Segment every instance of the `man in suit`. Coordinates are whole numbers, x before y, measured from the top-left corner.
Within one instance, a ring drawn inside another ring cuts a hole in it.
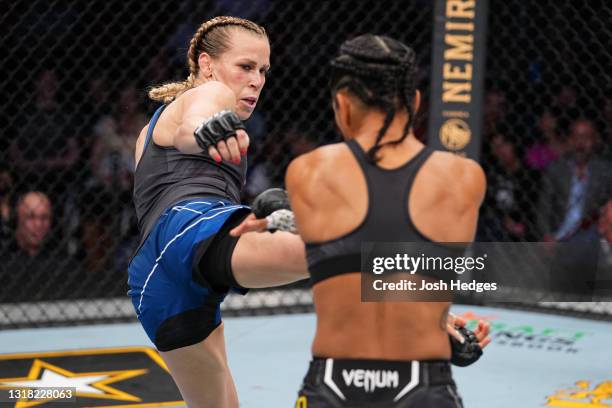
[[[595,155],[598,139],[596,129],[593,123],[585,119],[578,119],[571,126],[568,141],[568,155],[552,164],[544,175],[542,182],[542,191],[540,197],[538,216],[539,227],[544,241],[571,242],[591,242],[596,243],[599,239],[596,223],[600,208],[612,197],[612,164],[601,159]]]
[[[593,123],[585,119],[578,119],[571,125],[567,144],[568,155],[549,166],[542,180],[542,189],[540,197],[538,220],[544,242],[557,242],[548,260],[551,290],[574,295],[572,299],[591,300],[593,293],[593,282],[597,281],[598,260],[600,236],[597,227],[597,221],[602,207],[612,196],[612,164],[603,160],[595,154],[598,140],[596,129]]]

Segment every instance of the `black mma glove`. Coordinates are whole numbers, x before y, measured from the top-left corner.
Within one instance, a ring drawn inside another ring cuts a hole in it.
[[[244,124],[234,112],[228,110],[224,110],[215,114],[211,117],[205,120],[194,132],[195,139],[200,148],[202,148],[204,152],[208,152],[208,149],[211,145],[214,146],[220,141],[228,139],[230,137],[235,136],[238,129],[245,129]]]
[[[294,216],[291,209],[287,193],[285,190],[278,188],[272,188],[260,193],[255,199],[252,206],[252,211],[258,219],[267,218],[267,229],[274,233],[277,230],[297,233]]]
[[[256,218],[261,219],[266,217],[277,210],[284,209],[290,210],[291,209],[287,192],[283,189],[279,188],[271,188],[259,194],[254,200],[252,206],[252,210],[256,217]]]
[[[454,327],[463,337],[465,341],[462,345],[456,338],[449,334],[452,352],[451,359],[451,363],[457,366],[464,367],[472,364],[480,358],[483,352],[478,343],[475,333],[463,327]]]

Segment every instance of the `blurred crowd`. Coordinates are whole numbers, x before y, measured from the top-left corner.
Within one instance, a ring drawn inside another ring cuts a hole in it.
[[[100,64],[88,67],[86,77],[75,90],[66,61],[59,65],[41,61],[22,83],[15,102],[6,109],[12,123],[0,135],[0,271],[5,283],[0,290],[0,303],[22,297],[24,282],[22,271],[27,275],[25,285],[36,285],[27,298],[84,296],[84,291],[71,288],[95,288],[95,294],[125,295],[125,269],[137,242],[137,229],[131,199],[136,139],[156,106],[146,99],[146,87],[184,76],[185,46],[204,15],[193,13],[194,8],[209,9],[204,3],[183,0],[173,13],[181,19],[169,33],[146,33],[166,39],[165,43],[150,39],[138,41],[155,43],[155,53],[146,52],[117,57],[134,63],[138,71],[122,72],[124,67]],[[544,92],[538,101],[518,101],[520,90],[499,80],[487,84],[484,105],[481,161],[486,173],[488,186],[477,233],[477,241],[533,241],[593,243],[609,251],[612,240],[612,95],[609,90],[595,100],[580,82],[554,80],[542,87]],[[246,203],[264,189],[282,185],[285,168],[291,159],[322,144],[340,140],[333,130],[333,118],[322,65],[351,28],[326,21],[328,28],[307,34],[322,37],[316,56],[302,47],[305,32],[292,30],[283,16],[296,17],[282,4],[266,0],[240,1],[215,0],[217,14],[233,14],[259,21],[268,17],[273,33],[273,70],[256,113],[246,124],[251,140],[248,176],[243,198]],[[414,38],[429,44],[431,17],[414,6]],[[427,105],[425,101],[415,123],[415,134],[422,140],[427,140]],[[297,10],[312,21],[319,21],[318,8],[305,7]],[[95,29],[105,30],[105,18],[92,21]],[[424,63],[421,82],[427,86],[429,68]],[[92,13],[112,13],[112,9],[93,9]],[[165,25],[165,13],[152,15]],[[105,37],[93,36],[88,48]],[[62,283],[60,290],[53,288],[52,281]],[[303,89],[304,78],[309,78],[308,89]],[[70,18],[70,13],[59,14],[57,18]],[[41,18],[39,30],[48,29]],[[427,51],[422,52],[422,61],[428,61]],[[44,30],[40,36],[55,38]],[[130,24],[110,19],[112,24]],[[101,56],[112,62],[115,56]],[[292,107],[287,101],[299,101]]]
[[[58,98],[58,78],[54,70],[43,70],[34,83],[32,103],[27,108],[19,134],[11,140],[6,161],[0,171],[0,246],[3,268],[28,270],[35,276],[43,276],[46,269],[63,278],[65,288],[81,283],[84,276],[92,277],[111,274],[121,279],[137,241],[137,227],[131,200],[135,142],[153,107],[146,103],[144,88],[132,83],[123,84],[115,95],[108,94],[104,78],[95,78],[90,81],[89,95],[78,112],[66,112]],[[612,242],[612,102],[608,100],[597,118],[582,115],[576,105],[576,90],[564,86],[552,100],[548,108],[538,113],[526,134],[517,134],[506,116],[507,96],[499,90],[488,90],[485,103],[482,163],[486,173],[488,188],[480,219],[477,241],[515,241]],[[281,135],[267,135],[265,116],[258,112],[247,124],[252,140],[248,179],[243,198],[246,203],[264,189],[282,185],[284,170],[291,159],[333,139],[318,134],[318,139],[297,128],[288,129]],[[152,61],[152,70],[162,75],[165,71],[161,59]],[[419,122],[416,135],[426,140],[426,128]],[[85,122],[85,134],[76,133],[76,121]]]
[[[604,209],[612,203],[612,99],[608,99],[599,113],[589,116],[584,114],[579,105],[577,91],[564,85],[546,108],[534,115],[525,112],[525,118],[534,117],[525,134],[518,134],[506,114],[508,102],[505,94],[494,90],[487,92],[485,104],[482,163],[487,175],[487,195],[481,211],[478,239],[484,241],[534,241],[591,242],[595,244],[608,236],[605,232],[612,222]]]
[[[61,275],[62,289],[56,295],[65,299],[71,285],[83,285],[84,280],[102,276],[110,282],[123,281],[129,259],[136,248],[138,231],[132,203],[132,188],[135,165],[134,152],[136,141],[155,106],[146,100],[146,84],[123,83],[114,94],[109,91],[108,79],[98,77],[90,80],[87,97],[78,106],[78,110],[67,110],[61,100],[58,74],[53,70],[45,68],[33,82],[31,102],[23,108],[18,133],[12,137],[3,153],[0,172],[0,276],[8,277],[8,284],[3,287],[1,301],[11,300],[11,280],[17,286],[23,283],[18,274],[8,272],[17,270],[30,271],[28,281],[35,282],[47,271],[52,271],[56,282]],[[268,188],[282,184],[284,171],[291,158],[313,149],[317,144],[296,129],[290,129],[276,138],[266,134],[264,116],[257,112],[247,124],[252,143],[248,179],[243,198],[243,202],[250,202],[255,195]],[[150,69],[157,78],[151,83],[158,83],[165,79],[168,69],[159,58],[152,61]],[[13,292],[17,298],[22,295],[18,287]],[[41,290],[45,298],[49,298],[49,293]],[[124,294],[114,289],[115,296]]]

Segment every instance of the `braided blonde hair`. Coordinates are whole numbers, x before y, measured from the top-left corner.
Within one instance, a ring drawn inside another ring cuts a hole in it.
[[[218,57],[228,49],[230,45],[230,30],[237,27],[245,29],[267,38],[267,35],[264,28],[249,20],[236,17],[223,16],[219,16],[205,22],[199,27],[191,40],[187,56],[189,75],[186,80],[178,82],[172,82],[153,87],[149,90],[148,95],[150,99],[167,104],[189,89],[194,88],[199,70],[198,58],[202,52],[206,52],[212,57]]]

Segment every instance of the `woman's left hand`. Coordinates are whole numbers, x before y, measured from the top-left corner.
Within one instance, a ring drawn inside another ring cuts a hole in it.
[[[478,341],[479,346],[483,349],[491,342],[491,338],[489,337],[490,329],[490,325],[487,321],[479,320],[478,325],[474,331],[474,333]],[[461,327],[465,327],[468,321],[464,318],[450,313],[448,314],[447,329],[448,333],[457,339],[457,340],[462,341],[462,337],[455,328],[455,326]]]

